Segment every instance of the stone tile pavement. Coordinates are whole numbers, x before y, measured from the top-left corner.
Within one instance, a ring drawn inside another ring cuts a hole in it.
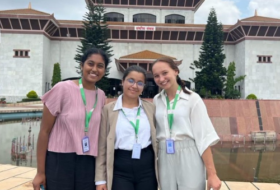
[[[36,173],[36,169],[35,168],[23,167],[19,167],[11,165],[1,165],[0,163],[0,190],[33,190],[32,185],[32,180],[34,177]],[[224,181],[220,190],[280,190],[280,184],[272,183],[261,183],[239,182],[234,182]]]

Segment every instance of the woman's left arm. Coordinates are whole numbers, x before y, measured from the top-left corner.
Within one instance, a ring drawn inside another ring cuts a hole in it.
[[[212,154],[211,147],[208,147],[204,152],[202,155],[202,157],[204,164],[206,168],[207,174],[207,190],[210,190],[212,188],[214,190],[219,190],[221,187],[221,182],[217,175],[214,163]]]

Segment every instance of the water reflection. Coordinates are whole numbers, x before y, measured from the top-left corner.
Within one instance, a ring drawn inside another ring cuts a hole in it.
[[[262,182],[269,182],[280,183],[280,161],[280,144],[273,143],[259,144],[248,143],[246,144],[239,144],[225,143],[223,144],[217,144],[212,148],[214,160],[218,175],[222,180],[231,181],[244,181],[251,182],[255,181]]]
[[[39,132],[40,126],[40,119],[38,118],[36,119],[24,119],[20,122],[0,122],[0,136],[1,134],[0,143],[0,164],[10,164],[19,166],[23,166],[36,167],[37,162],[36,161],[36,147],[37,137]]]
[[[267,182],[280,183],[280,143],[257,143],[255,144],[246,142],[244,145],[243,141],[239,143],[233,142],[226,143],[224,142],[216,145],[212,148],[214,160],[218,175],[222,180],[229,181],[244,181],[251,182],[255,181],[262,182]],[[40,120],[27,120],[29,119],[18,122],[11,122],[7,123],[0,122],[0,164],[8,164],[33,167],[37,167],[36,152],[36,144],[40,127]]]

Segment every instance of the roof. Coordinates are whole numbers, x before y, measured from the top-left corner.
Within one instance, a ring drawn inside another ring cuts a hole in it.
[[[79,25],[83,25],[83,21],[81,20],[57,20],[59,24],[70,24]]]
[[[140,52],[139,52],[120,57],[122,59],[157,59],[163,57],[168,57],[174,60],[176,60],[176,58],[169,56],[161,54],[147,50],[145,50]]]
[[[51,14],[35,10],[31,8],[25,8],[27,9],[22,9],[6,10],[0,11],[0,14],[8,14],[23,15],[45,15],[49,16]]]
[[[200,28],[204,29],[206,26],[206,24],[185,24],[167,23],[153,23],[135,22],[119,22],[107,21],[106,24],[112,26],[147,26],[164,27],[172,27],[176,28],[180,27],[185,28]],[[233,26],[234,25],[223,25],[223,28],[226,29],[227,29]]]
[[[255,22],[253,21],[258,22],[280,22],[280,19],[276,18],[266,17],[260,16],[256,16],[255,14],[255,16],[243,19],[240,21],[251,21]]]

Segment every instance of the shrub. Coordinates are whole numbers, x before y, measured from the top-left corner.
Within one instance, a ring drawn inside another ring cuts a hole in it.
[[[59,63],[55,63],[54,66],[53,70],[52,83],[51,82],[52,87],[56,84],[61,81],[61,70],[60,65]]]
[[[0,104],[6,104],[6,98],[2,97],[4,98],[0,98]]]
[[[26,96],[29,98],[33,98],[31,99],[38,98],[38,96],[36,92],[32,90],[33,91],[30,91]]]
[[[256,95],[252,94],[250,94],[245,98],[247,99],[251,99],[256,100],[257,99]]]
[[[26,102],[37,101],[41,101],[41,99],[39,98],[24,98],[24,100],[23,98],[21,102]]]

